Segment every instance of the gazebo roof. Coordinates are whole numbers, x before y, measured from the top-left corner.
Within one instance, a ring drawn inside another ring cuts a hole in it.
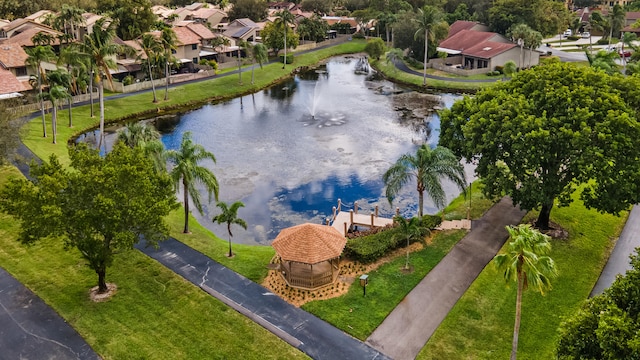
[[[282,230],[273,242],[272,246],[283,260],[288,261],[293,261],[302,263],[313,264],[339,257],[346,244],[346,238],[338,231],[330,226],[306,223],[288,228]]]

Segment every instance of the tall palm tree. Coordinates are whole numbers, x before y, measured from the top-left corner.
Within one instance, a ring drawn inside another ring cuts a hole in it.
[[[81,49],[79,45],[75,43],[72,43],[60,48],[60,53],[57,65],[64,65],[69,75],[69,84],[68,89],[71,94],[79,94],[79,89],[77,85],[77,78],[76,74],[86,73],[85,62],[83,59],[86,55]],[[73,127],[72,104],[72,97],[68,98],[69,123],[69,127]]]
[[[229,206],[223,202],[219,202],[215,205],[221,209],[222,213],[214,217],[213,217],[212,221],[219,224],[226,223],[227,227],[229,243],[229,249],[228,258],[233,256],[231,244],[231,237],[233,236],[231,230],[231,225],[236,224],[247,230],[247,223],[242,219],[237,217],[237,213],[239,208],[244,206],[243,202],[237,201]]]
[[[55,38],[55,36],[49,33],[42,31],[41,31],[32,36],[31,41],[32,41],[34,45],[44,45],[42,46],[50,45],[54,42]]]
[[[139,147],[143,149],[146,155],[152,160],[157,171],[166,171],[166,160],[164,146],[160,139],[161,135],[155,128],[141,122],[133,122],[127,124],[124,129],[119,132],[117,141],[122,143],[131,148]]]
[[[449,149],[439,146],[432,150],[424,143],[417,151],[415,155],[409,154],[402,155],[383,175],[383,180],[386,187],[386,196],[390,204],[403,187],[415,178],[419,198],[418,213],[421,218],[423,214],[424,191],[428,194],[438,208],[444,208],[446,199],[446,195],[442,187],[441,180],[446,177],[462,190],[465,190],[465,178],[464,169],[461,163]]]
[[[100,133],[99,148],[103,146],[104,140],[104,77],[112,84],[112,77],[109,70],[118,68],[114,59],[115,55],[123,50],[122,46],[115,43],[115,22],[111,22],[107,26],[103,20],[107,18],[101,18],[93,27],[92,33],[84,37],[83,51],[90,56],[92,64],[92,68],[96,71],[94,75],[98,87],[98,91],[100,112]]]
[[[149,75],[152,87],[153,97],[153,103],[157,103],[159,101],[157,99],[155,85],[153,81],[153,71],[152,67],[157,65],[161,57],[161,55],[164,50],[162,44],[154,35],[149,33],[144,33],[139,42],[139,43],[146,57],[147,68]]]
[[[622,6],[616,4],[609,13],[607,17],[609,24],[609,31],[610,29],[609,38],[609,47],[611,44],[611,40],[613,35],[617,35],[624,26],[626,13]]]
[[[44,70],[42,67],[42,63],[46,61],[53,61],[56,57],[52,47],[48,45],[46,46],[39,45],[32,48],[24,48],[28,56],[25,63],[35,69],[37,78],[38,96],[40,100],[40,107],[42,119],[43,131],[43,137],[47,137],[44,106],[44,99],[42,93],[42,81],[44,74]]]
[[[263,64],[268,61],[268,51],[265,45],[261,43],[257,43],[251,46],[250,52],[252,60],[252,65],[251,84],[254,85],[254,77],[255,63],[257,62],[262,70]]]
[[[177,37],[174,31],[171,27],[165,26],[161,31],[160,41],[164,49],[165,57],[164,55],[165,71],[165,91],[164,100],[167,101],[168,99],[168,89],[170,81],[170,63],[172,63],[172,57],[173,59],[172,50],[176,50]]]
[[[78,35],[76,32],[76,25],[84,24],[85,20],[83,16],[84,10],[77,7],[71,5],[63,4],[58,17],[54,20],[54,24],[57,29],[61,31],[68,36],[69,39],[78,39]]]
[[[289,29],[289,26],[295,22],[295,18],[293,14],[287,10],[282,10],[275,14],[276,18],[275,23],[283,28],[284,34],[284,54],[283,68],[284,70],[287,62],[287,33]]]
[[[423,86],[426,85],[426,72],[428,61],[428,49],[429,39],[434,37],[432,29],[436,26],[440,26],[444,21],[444,15],[440,9],[433,6],[428,5],[418,9],[417,23],[418,27],[414,35],[414,39],[424,34],[425,41],[424,49],[423,76]]]
[[[396,236],[403,238],[401,239],[406,239],[406,255],[405,270],[409,270],[409,259],[410,253],[409,248],[411,241],[415,241],[426,234],[424,230],[428,233],[429,229],[423,229],[422,225],[422,221],[420,217],[415,217],[408,219],[406,219],[400,216],[396,216],[394,220],[399,226],[399,231]]]
[[[525,44],[525,40],[530,34],[533,30],[527,25],[523,23],[519,23],[514,25],[510,27],[508,31],[508,35],[513,41],[517,43],[520,48],[519,68],[522,69],[524,68],[523,51]]]
[[[202,145],[196,144],[192,141],[190,132],[184,132],[182,140],[180,150],[169,150],[166,154],[167,158],[175,164],[170,173],[176,187],[182,182],[183,188],[185,216],[184,233],[189,233],[188,221],[189,209],[189,197],[191,197],[196,208],[202,214],[203,210],[199,192],[197,191],[196,184],[200,183],[204,184],[208,192],[210,202],[212,193],[215,195],[216,202],[218,199],[219,186],[215,175],[208,169],[197,164],[203,160],[210,159],[215,163],[216,160],[213,154],[205,150]]]
[[[53,143],[57,144],[57,130],[58,106],[60,105],[60,101],[71,97],[68,90],[70,86],[70,76],[65,70],[55,70],[47,73],[47,81],[49,85],[49,91],[44,95],[46,99],[50,100],[52,104],[52,125]]]
[[[550,253],[551,247],[548,236],[541,233],[527,224],[522,224],[516,227],[506,226],[510,236],[510,241],[507,246],[506,252],[495,256],[494,263],[503,276],[507,283],[517,281],[516,311],[512,345],[511,360],[515,360],[517,353],[519,330],[521,318],[522,293],[530,287],[542,294],[551,287],[551,279],[558,274],[553,260],[546,255]]]

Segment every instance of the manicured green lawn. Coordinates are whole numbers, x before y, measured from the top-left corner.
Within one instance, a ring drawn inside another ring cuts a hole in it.
[[[445,220],[452,220],[467,219],[467,212],[470,205],[470,219],[479,219],[495,202],[488,199],[483,196],[482,191],[483,186],[480,180],[475,180],[471,186],[471,204],[469,204],[469,198],[464,194],[459,195],[457,198],[453,199],[451,203],[445,208]]]
[[[6,215],[0,214],[0,265],[42,298],[70,323],[104,359],[235,359],[241,354],[242,359],[277,359],[306,358],[303,354],[247,318],[220,302],[150,258],[135,250],[120,254],[107,273],[107,281],[117,283],[118,293],[108,302],[96,303],[89,300],[88,290],[97,283],[97,277],[83,262],[76,250],[64,251],[61,241],[54,239],[43,240],[32,246],[21,245],[17,240],[18,224]],[[0,169],[0,188],[9,174],[19,174],[15,168],[4,167]]]
[[[423,80],[422,76],[415,75],[406,73],[399,70],[383,58],[378,61],[372,61],[372,65],[386,77],[402,83],[414,86],[422,87]],[[478,90],[484,87],[490,86],[494,83],[463,82],[465,81],[446,81],[427,78],[427,87],[435,89],[446,90],[466,90],[473,91]]]
[[[554,288],[544,296],[529,291],[523,295],[522,320],[520,331],[518,357],[524,359],[554,359],[555,342],[557,338],[556,330],[563,316],[571,315],[588,296],[605,263],[614,241],[624,225],[627,213],[620,217],[598,213],[594,210],[587,210],[575,196],[576,201],[569,207],[552,209],[552,220],[568,230],[570,235],[569,240],[552,240],[552,256],[559,270],[559,277],[552,282]],[[418,356],[419,359],[507,359],[510,353],[515,309],[516,286],[512,283],[509,288],[491,263],[484,270],[456,305]],[[531,214],[525,219],[532,219],[535,214]]]

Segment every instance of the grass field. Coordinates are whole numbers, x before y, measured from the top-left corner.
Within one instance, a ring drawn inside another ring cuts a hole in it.
[[[89,300],[89,289],[97,283],[97,275],[87,267],[76,250],[65,251],[61,241],[54,239],[43,240],[32,246],[24,246],[17,240],[19,227],[9,216],[0,214],[0,265],[39,296],[73,326],[104,359],[212,359],[237,358],[241,354],[243,359],[279,359],[302,358],[307,357],[263,328],[209,295],[150,258],[135,250],[128,251],[116,257],[113,265],[107,272],[107,281],[115,283],[118,287],[117,294],[107,302],[95,303]],[[19,174],[13,167],[0,167],[0,188],[10,174]]]
[[[586,209],[575,196],[575,202],[569,207],[553,209],[552,220],[560,225],[570,233],[569,240],[552,240],[552,256],[559,270],[559,277],[552,282],[554,288],[544,296],[533,292],[526,292],[523,297],[518,359],[554,359],[555,343],[557,339],[557,328],[562,318],[573,313],[588,296],[604,265],[615,239],[624,225],[627,214],[617,217]],[[490,263],[452,310],[419,355],[417,359],[504,359],[509,357],[514,324],[516,288],[515,284],[506,286],[501,274]],[[531,220],[535,214],[529,214],[525,220]]]

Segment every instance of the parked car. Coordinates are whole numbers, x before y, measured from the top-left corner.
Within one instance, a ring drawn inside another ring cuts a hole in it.
[[[572,36],[573,34],[572,30],[571,29],[567,29],[563,34],[565,37]]]
[[[590,36],[591,36],[589,32],[583,32],[582,34],[581,32],[581,37],[584,38],[590,38]]]
[[[620,50],[619,49],[618,54],[621,56],[619,57],[624,57],[626,58],[631,56],[631,51],[625,50],[624,51]]]

